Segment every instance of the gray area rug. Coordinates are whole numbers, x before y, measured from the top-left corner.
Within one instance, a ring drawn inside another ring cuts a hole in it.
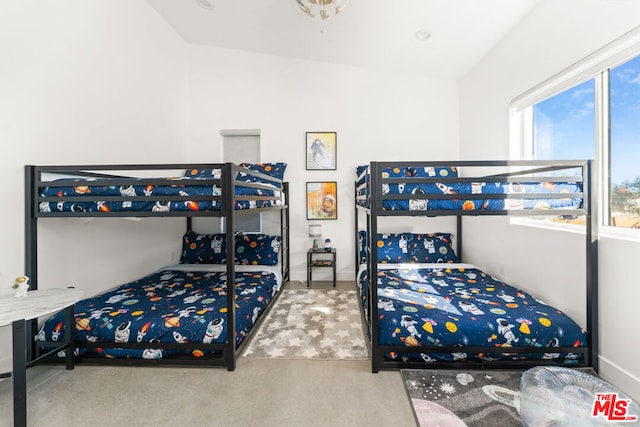
[[[365,342],[357,294],[355,290],[285,289],[245,351],[242,357],[265,358],[306,359],[368,359],[368,352]]]
[[[519,389],[521,372],[505,371],[484,371],[424,370],[404,369],[401,374],[419,426],[439,426],[444,427],[473,426],[478,427],[482,426],[501,427],[522,425],[519,413],[520,398]]]

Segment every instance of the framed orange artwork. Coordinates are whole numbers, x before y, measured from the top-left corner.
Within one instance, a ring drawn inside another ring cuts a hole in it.
[[[306,182],[307,220],[333,220],[337,219],[337,182],[334,181],[330,182]]]

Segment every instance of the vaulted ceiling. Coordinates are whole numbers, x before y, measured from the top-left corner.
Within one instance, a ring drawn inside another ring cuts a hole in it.
[[[307,16],[298,6],[295,0],[147,0],[150,4],[187,43],[197,44],[368,68],[417,72],[439,77],[460,78],[469,71],[542,0],[352,0],[340,14],[324,20]],[[415,34],[424,30],[431,36],[421,41]]]

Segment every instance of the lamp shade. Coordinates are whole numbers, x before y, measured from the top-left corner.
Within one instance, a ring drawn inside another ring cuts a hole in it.
[[[308,235],[311,237],[320,237],[321,235],[321,225],[319,224],[310,224],[308,228]]]

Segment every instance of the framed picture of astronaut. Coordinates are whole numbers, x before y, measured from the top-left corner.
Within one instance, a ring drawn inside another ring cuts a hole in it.
[[[306,182],[307,220],[326,220],[337,219],[337,182],[333,181],[334,182]]]
[[[306,132],[306,170],[337,170],[337,132]]]

